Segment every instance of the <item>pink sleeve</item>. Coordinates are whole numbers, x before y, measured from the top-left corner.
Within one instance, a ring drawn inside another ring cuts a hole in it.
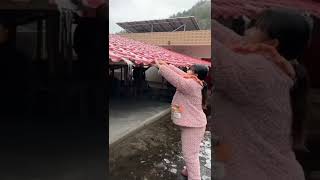
[[[183,93],[187,93],[189,88],[188,87],[188,80],[184,78],[180,75],[175,72],[167,66],[166,65],[162,65],[159,67],[159,71],[162,76],[171,84],[175,87],[181,92]]]
[[[243,102],[247,102],[252,100],[255,98],[248,98],[252,96],[248,93],[262,90],[264,76],[269,73],[266,67],[271,64],[261,56],[252,54],[253,55],[244,55],[237,53],[226,47],[221,43],[219,41],[215,40],[213,44],[212,53],[214,61],[215,67],[213,70],[214,72],[214,80],[213,80],[216,91],[222,92],[227,95],[234,100]]]
[[[169,67],[171,69],[178,74],[182,75],[186,75],[188,73],[186,73],[180,69],[175,66],[170,64]]]
[[[212,20],[212,24],[213,34],[214,38],[220,42],[226,45],[233,45],[231,44],[242,42],[243,40],[242,36],[239,35],[232,30],[226,27],[215,20]]]

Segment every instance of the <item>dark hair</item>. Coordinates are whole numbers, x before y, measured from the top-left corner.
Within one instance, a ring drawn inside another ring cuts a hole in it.
[[[308,21],[306,17],[296,11],[285,9],[275,8],[277,9],[268,9],[262,12],[257,19],[255,27],[265,32],[272,39],[276,39],[279,41],[279,45],[277,49],[280,55],[281,55],[289,61],[294,62],[293,60],[298,60],[303,54],[308,44],[311,34],[311,30],[312,28]],[[295,83],[290,93],[291,99],[291,104],[293,116],[292,123],[292,128],[293,148],[297,146],[304,145],[305,141],[304,137],[305,124],[307,119],[308,103],[308,98],[309,82],[307,72],[303,65],[299,63],[292,63],[296,73]]]
[[[208,87],[207,83],[204,81],[208,74],[209,70],[207,66],[203,65],[195,64],[190,67],[190,71],[191,70],[196,74],[197,74],[199,79],[203,81],[203,86],[204,84],[202,91],[202,105],[205,106],[206,106],[207,98],[208,94],[207,96]]]
[[[306,17],[296,11],[287,9],[276,8],[274,9],[268,9],[262,12],[257,19],[254,26],[266,33],[272,39],[276,39],[279,41],[278,52],[289,61],[301,57],[307,45],[310,38],[310,25]]]

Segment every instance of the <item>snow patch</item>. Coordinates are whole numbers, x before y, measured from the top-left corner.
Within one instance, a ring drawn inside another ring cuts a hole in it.
[[[211,169],[211,143],[210,132],[206,132],[205,135],[205,137],[201,144],[199,156],[203,158],[205,161],[205,162],[204,166],[209,169]]]
[[[177,169],[173,168],[172,167],[169,171],[172,173],[176,174],[177,173]]]
[[[208,160],[207,158],[206,163],[204,166],[209,169],[211,169],[211,160]]]
[[[202,180],[211,180],[211,177],[206,176],[202,176]]]
[[[168,159],[164,159],[164,160],[168,165],[170,162]]]

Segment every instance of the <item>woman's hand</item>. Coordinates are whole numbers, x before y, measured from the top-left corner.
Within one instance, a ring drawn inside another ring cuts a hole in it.
[[[158,68],[160,67],[160,64],[158,60],[154,60],[155,64],[153,65]]]
[[[168,65],[165,61],[161,61],[162,64],[167,65]]]
[[[161,60],[155,60],[154,63],[155,61],[155,65],[158,69],[161,65],[167,65],[167,63]]]
[[[160,65],[168,65],[165,61],[161,60],[159,60]]]

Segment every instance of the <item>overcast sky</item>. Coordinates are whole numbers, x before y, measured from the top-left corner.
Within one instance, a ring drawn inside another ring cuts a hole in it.
[[[109,0],[109,28],[110,26],[109,32],[112,33],[118,32],[123,29],[116,24],[118,22],[136,21],[143,20],[149,20],[167,18],[171,15],[181,11],[190,9],[194,4],[200,0],[156,0],[158,1],[152,0]]]

